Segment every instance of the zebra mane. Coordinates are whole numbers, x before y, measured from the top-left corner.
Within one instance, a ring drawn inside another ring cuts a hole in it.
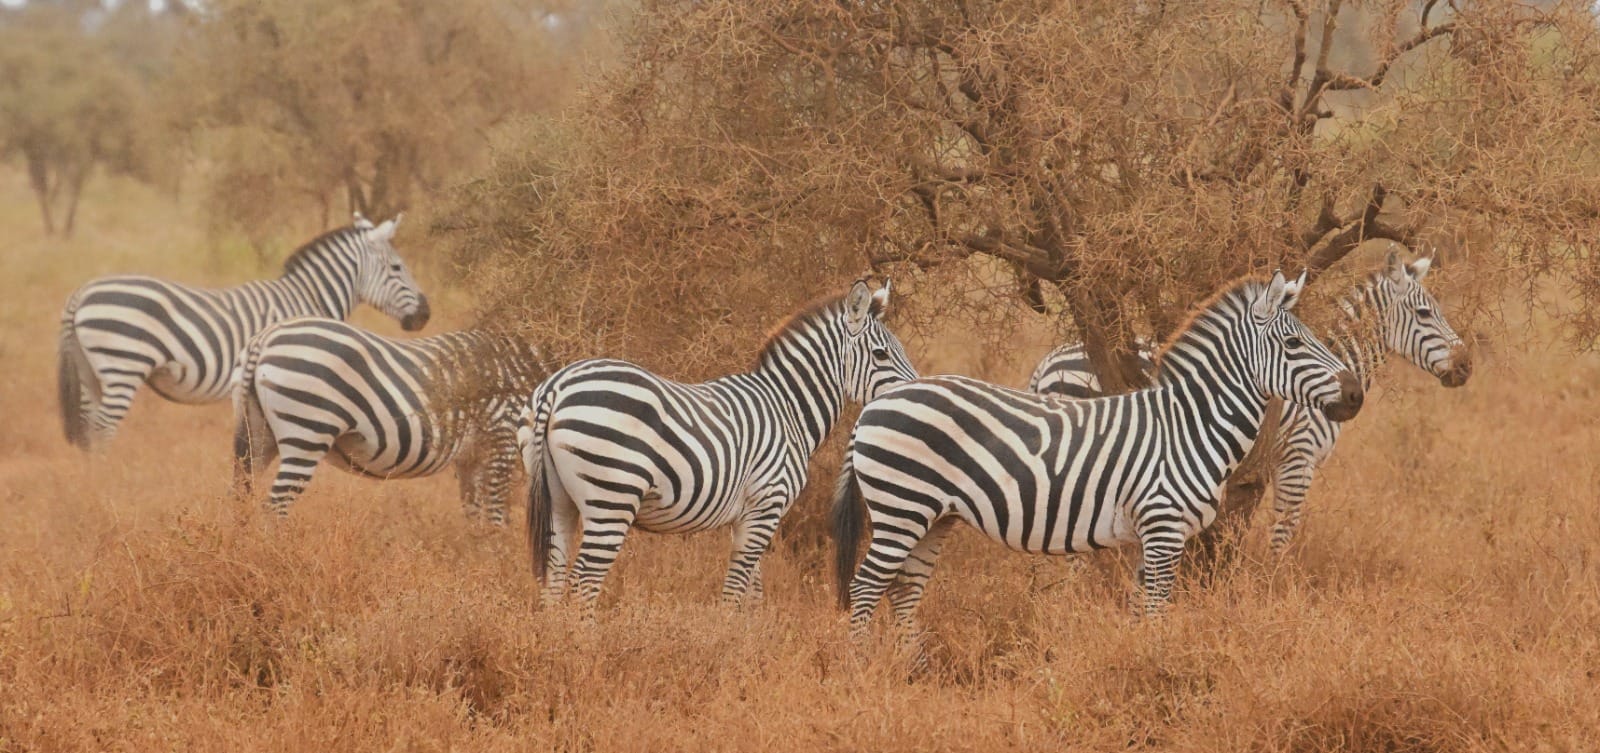
[[[354,238],[364,231],[353,225],[333,229],[325,232],[302,245],[289,255],[284,262],[283,269],[285,274],[293,273],[303,267],[311,257],[315,256],[325,248],[332,246],[334,241],[348,237]]]
[[[756,363],[757,368],[764,363],[770,351],[788,335],[814,320],[825,316],[830,313],[842,310],[844,301],[849,293],[824,295],[811,301],[769,330],[757,352]],[[877,303],[874,302],[873,314],[878,314]]]
[[[1216,292],[1193,308],[1184,320],[1163,343],[1154,354],[1153,361],[1159,374],[1163,368],[1163,362],[1167,353],[1185,341],[1201,320],[1234,303],[1242,303],[1245,311],[1258,293],[1268,284],[1268,280],[1258,275],[1247,275],[1236,280]]]

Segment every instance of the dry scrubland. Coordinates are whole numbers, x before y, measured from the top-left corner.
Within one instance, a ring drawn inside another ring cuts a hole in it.
[[[57,307],[88,275],[125,269],[224,282],[255,272],[208,251],[195,216],[167,200],[113,180],[93,183],[79,239],[67,242],[40,239],[20,177],[0,179],[0,359],[0,750],[534,750],[1083,749],[1334,751],[1594,750],[1600,742],[1600,513],[1596,503],[1600,360],[1498,341],[1468,388],[1450,393],[1395,365],[1317,488],[1299,546],[1283,561],[1268,556],[1259,519],[1242,562],[1208,589],[1182,591],[1166,620],[1142,624],[1124,613],[1125,577],[1108,565],[1078,576],[1057,561],[1006,555],[969,532],[952,542],[924,609],[933,632],[930,671],[911,680],[886,651],[852,651],[830,593],[816,533],[824,501],[814,488],[767,562],[768,604],[733,615],[715,605],[727,537],[634,538],[609,584],[599,626],[576,629],[568,614],[534,612],[521,530],[470,530],[459,517],[451,479],[375,484],[326,470],[282,526],[227,498],[229,416],[227,407],[188,408],[148,400],[136,408],[111,454],[91,467],[61,440],[53,392]],[[925,369],[976,370],[1019,383],[1043,341],[1016,362],[996,364],[971,342],[917,355]],[[465,320],[465,298],[439,290],[437,268],[420,265],[445,327]],[[415,227],[398,244],[412,258],[425,243]],[[369,311],[361,321],[394,331]]]

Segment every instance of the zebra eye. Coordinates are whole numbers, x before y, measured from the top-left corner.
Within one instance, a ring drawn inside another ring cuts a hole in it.
[[[885,361],[889,359],[889,352],[884,348],[874,348],[871,352],[872,356],[877,360],[881,361]]]
[[[1285,339],[1285,345],[1288,349],[1295,350],[1302,348],[1304,344],[1302,339],[1297,336],[1291,336]]]
[[[1416,316],[1422,320],[1428,320],[1432,318],[1433,312],[1427,307],[1420,307],[1416,309]]]

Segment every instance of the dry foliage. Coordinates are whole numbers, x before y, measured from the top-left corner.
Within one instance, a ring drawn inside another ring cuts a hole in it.
[[[9,272],[0,282],[0,403],[0,649],[0,751],[210,750],[1118,750],[1366,753],[1504,751],[1583,753],[1600,734],[1600,512],[1593,504],[1600,356],[1572,357],[1521,335],[1498,342],[1505,357],[1455,392],[1395,365],[1323,475],[1297,547],[1282,561],[1268,556],[1265,525],[1248,538],[1239,564],[1206,589],[1182,592],[1165,620],[1141,623],[1125,614],[1126,574],[1115,568],[1078,576],[1053,559],[1007,555],[970,532],[953,538],[923,609],[933,633],[931,670],[911,679],[887,639],[857,652],[831,599],[822,544],[787,524],[766,565],[767,605],[747,613],[724,612],[716,596],[727,554],[726,536],[633,536],[607,585],[598,626],[580,629],[566,611],[537,612],[520,529],[476,531],[463,524],[451,478],[379,484],[325,468],[283,526],[228,498],[230,415],[226,406],[184,407],[151,400],[137,405],[113,451],[92,466],[62,441],[53,422],[52,337],[58,303],[84,276],[129,267],[190,274],[207,256],[199,223],[119,181],[94,182],[84,205],[100,234],[64,245],[38,237],[23,179],[0,173],[0,226],[25,230],[0,237]],[[980,364],[1013,382],[1027,373],[1031,359],[993,355],[980,333],[950,325],[920,358],[960,372]],[[460,326],[461,292],[438,289],[440,328]],[[1046,344],[1044,328],[1024,328],[1033,346]],[[819,499],[806,499],[797,513],[820,513]],[[1550,320],[1536,318],[1528,331],[1549,333]]]
[[[386,217],[447,186],[481,161],[493,129],[516,116],[550,106],[566,88],[567,71],[542,23],[546,12],[563,3],[525,3],[496,0],[460,0],[445,3],[416,0],[362,0],[334,3],[299,0],[225,0],[207,3],[189,19],[189,38],[179,62],[190,121],[210,171],[206,187],[213,223],[270,238],[293,220],[319,210],[324,228],[354,209],[372,217]]]
[[[1085,337],[1102,365],[1133,334],[1161,337],[1194,301],[1243,271],[1332,267],[1365,239],[1443,247],[1463,304],[1497,302],[1504,287],[1554,275],[1580,284],[1571,333],[1593,336],[1593,238],[1600,229],[1600,120],[1595,17],[1583,3],[1304,2],[1017,2],[976,4],[951,0],[846,4],[777,0],[657,0],[641,4],[613,69],[593,82],[565,119],[533,125],[436,225],[495,294],[484,309],[510,311],[544,337],[566,340],[579,350],[633,355],[689,373],[734,365],[759,335],[760,324],[868,266],[900,277],[924,314],[957,312],[991,327],[1014,320],[1021,304],[1061,314],[1062,328]]]

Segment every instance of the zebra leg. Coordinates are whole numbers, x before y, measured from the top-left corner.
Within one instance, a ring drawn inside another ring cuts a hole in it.
[[[1275,553],[1282,554],[1287,548],[1301,519],[1302,508],[1315,474],[1315,460],[1309,453],[1292,448],[1285,452],[1275,470],[1274,487],[1274,507],[1277,518],[1273,528],[1271,546]]]
[[[277,472],[267,505],[267,510],[280,518],[287,517],[289,508],[309,483],[316,468],[331,447],[331,441],[308,440],[295,437],[281,437],[278,442],[280,454]]]
[[[98,401],[84,400],[83,408],[86,412],[90,448],[102,449],[113,440],[122,421],[129,411],[135,396],[148,377],[150,372],[141,364],[136,368],[122,368],[133,364],[118,364],[118,366],[97,365],[93,373],[101,385]]]
[[[756,506],[736,523],[733,536],[734,552],[722,589],[722,601],[726,606],[739,607],[744,602],[752,584],[759,581],[760,559],[769,547],[786,504],[781,501],[770,501]],[[758,596],[751,600],[752,606],[760,600]]]
[[[555,483],[554,471],[546,469],[547,478],[551,480],[551,544],[548,555],[544,588],[541,594],[541,607],[548,607],[558,603],[566,592],[572,541],[580,523],[578,510],[571,497],[560,483]]]
[[[916,644],[920,642],[921,629],[915,618],[915,614],[946,538],[954,524],[954,520],[946,519],[934,524],[927,534],[910,552],[899,574],[887,594],[895,614],[896,622],[907,644]]]
[[[480,509],[486,513],[489,524],[498,527],[505,527],[507,520],[507,502],[510,492],[513,469],[520,467],[521,460],[514,424],[508,424],[486,437],[487,450],[478,467],[478,504]]]
[[[1176,568],[1183,551],[1186,537],[1180,532],[1165,526],[1154,526],[1141,532],[1142,562],[1143,613],[1147,618],[1159,615],[1169,601],[1175,578]]]
[[[871,543],[850,586],[851,609],[850,630],[852,639],[858,640],[864,637],[869,626],[872,614],[888,588],[898,577],[907,559],[929,533],[933,520],[920,518],[912,519],[896,517],[891,519],[873,519]]]
[[[588,499],[578,505],[577,513],[581,519],[582,533],[572,577],[577,598],[584,618],[593,621],[598,598],[605,578],[614,564],[627,533],[636,517],[641,501],[636,497],[628,500],[607,501]]]

